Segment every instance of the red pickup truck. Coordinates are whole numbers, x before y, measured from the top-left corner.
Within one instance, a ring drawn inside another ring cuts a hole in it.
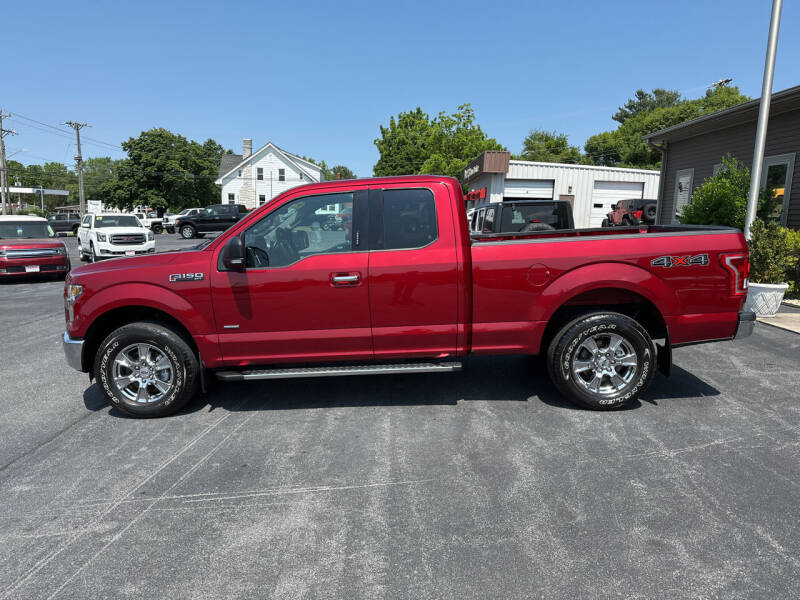
[[[66,331],[62,340],[69,365],[96,378],[104,394],[117,407],[136,416],[160,416],[176,411],[202,389],[208,372],[223,381],[322,376],[455,371],[468,354],[544,354],[553,383],[563,395],[579,405],[595,409],[616,409],[645,392],[657,368],[669,373],[672,347],[750,335],[754,325],[754,313],[743,311],[749,265],[746,241],[737,229],[654,225],[628,230],[593,229],[469,236],[462,189],[455,179],[426,175],[317,183],[293,188],[242,219],[220,236],[191,249],[97,263],[73,270],[65,284]],[[321,227],[330,213],[349,215],[347,227],[334,230]]]

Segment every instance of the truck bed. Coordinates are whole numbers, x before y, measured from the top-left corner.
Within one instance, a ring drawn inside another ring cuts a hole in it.
[[[473,244],[478,243],[501,241],[530,241],[534,240],[557,241],[561,238],[572,240],[591,238],[616,239],[623,238],[627,239],[633,236],[668,236],[701,235],[727,233],[741,233],[737,228],[720,226],[686,225],[638,225],[640,226],[606,228],[574,229],[528,232],[508,232],[489,234],[474,234],[470,236]]]

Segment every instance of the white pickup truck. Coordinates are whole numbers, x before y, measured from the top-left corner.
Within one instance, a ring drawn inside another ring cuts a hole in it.
[[[81,260],[90,260],[94,262],[99,259],[147,254],[155,252],[155,235],[153,231],[145,227],[136,216],[128,214],[86,214],[82,220],[78,233],[78,250]]]
[[[163,220],[157,216],[157,212],[153,211],[148,212],[139,212],[133,213],[136,218],[138,218],[144,227],[151,230],[157,234],[161,233],[164,229]]]

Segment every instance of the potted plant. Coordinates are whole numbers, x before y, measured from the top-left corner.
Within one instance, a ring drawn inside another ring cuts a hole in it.
[[[790,231],[773,221],[765,222],[757,219],[751,228],[752,238],[750,242],[750,272],[748,293],[745,308],[753,310],[759,317],[772,317],[776,315],[789,285],[787,281],[789,272],[795,267],[798,259],[795,238]]]

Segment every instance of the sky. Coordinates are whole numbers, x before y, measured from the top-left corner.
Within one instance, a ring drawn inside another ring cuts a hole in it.
[[[8,154],[25,164],[55,161],[73,164],[75,134],[59,124],[70,119],[92,125],[82,131],[83,156],[125,157],[119,143],[152,127],[164,127],[201,143],[210,137],[239,154],[244,137],[252,138],[255,149],[270,141],[291,152],[350,167],[358,176],[369,176],[379,155],[373,142],[391,116],[419,106],[431,116],[471,102],[482,129],[513,152],[520,152],[523,138],[534,128],[561,131],[580,147],[590,135],[617,127],[610,117],[638,88],[665,87],[696,98],[714,81],[730,77],[747,96],[760,96],[771,3],[767,0],[618,1],[426,2],[315,2],[181,2],[4,2],[0,40],[0,108],[15,115],[3,124],[19,133],[6,139]],[[773,90],[800,85],[800,2],[784,3]]]

